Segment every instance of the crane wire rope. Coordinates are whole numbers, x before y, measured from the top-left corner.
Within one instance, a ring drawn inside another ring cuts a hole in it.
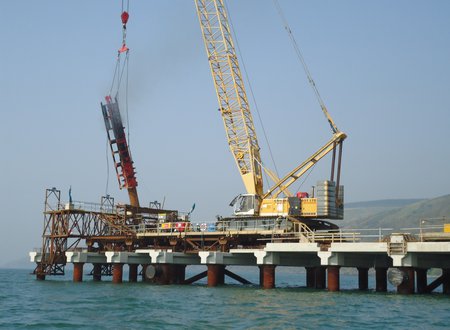
[[[230,27],[235,41],[237,53],[238,53],[241,60],[242,66],[246,80],[248,84],[253,103],[254,103],[259,122],[261,126],[266,144],[267,144],[270,156],[277,176],[279,176],[279,173],[276,164],[265,128],[260,113],[249,77],[246,67],[238,41],[232,21],[230,13],[226,1],[224,1],[225,8],[228,14],[228,18],[230,23]],[[267,175],[265,175],[266,181],[267,183]]]
[[[297,56],[302,65],[305,72],[307,76],[309,82],[316,96],[318,102],[326,118],[329,123],[333,133],[337,133],[339,131],[328,112],[328,111],[321,96],[305,61],[302,53],[294,36],[286,18],[278,1],[279,0],[272,0],[282,21],[285,29],[288,34]]]
[[[306,181],[315,168],[317,164],[318,163],[314,164],[308,172],[308,173],[301,183],[299,185],[296,191],[296,193],[298,193],[303,185]]]
[[[106,139],[106,163],[107,167],[106,174],[106,183],[105,192],[105,196],[108,196],[109,186],[109,178],[110,174],[109,169],[109,152],[110,154],[109,147],[110,147],[108,139]]]
[[[120,89],[123,77],[125,72],[125,108],[127,128],[127,134],[128,148],[131,157],[130,135],[129,114],[128,98],[129,82],[129,49],[126,45],[126,26],[129,16],[129,0],[125,0],[122,0],[121,12],[122,28],[122,47],[118,50],[116,64],[110,89],[109,94],[111,96],[115,87],[116,87],[114,98],[118,99]],[[107,139],[106,157],[107,165],[107,177],[105,191],[108,196],[109,180],[109,164],[108,149],[109,143]],[[125,53],[125,58],[122,65],[121,58],[122,53]],[[125,7],[125,1],[127,2]]]

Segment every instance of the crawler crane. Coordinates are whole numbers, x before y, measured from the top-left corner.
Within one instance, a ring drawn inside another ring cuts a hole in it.
[[[246,193],[238,195],[230,205],[234,207],[234,216],[225,220],[232,221],[238,221],[256,219],[287,219],[292,221],[305,223],[314,228],[325,228],[330,225],[325,219],[343,219],[343,188],[339,186],[342,150],[342,145],[346,135],[338,129],[325,107],[321,107],[332,129],[332,138],[312,155],[295,168],[284,177],[280,179],[271,171],[262,166],[258,141],[241,73],[229,23],[226,8],[223,0],[195,0],[198,16],[212,76],[229,146],[245,186]],[[330,180],[318,182],[315,192],[315,196],[309,196],[305,193],[300,193],[295,196],[287,189],[295,182],[311,169],[317,162],[330,152],[332,153],[332,160]],[[264,191],[263,182],[263,171],[274,181],[273,185],[268,189]]]

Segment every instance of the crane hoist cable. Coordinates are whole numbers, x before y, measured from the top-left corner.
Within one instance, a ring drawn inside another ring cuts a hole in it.
[[[112,95],[115,87],[114,99],[117,99],[120,91],[122,80],[125,74],[125,105],[127,128],[127,134],[128,148],[131,155],[130,136],[129,113],[128,101],[129,63],[129,49],[126,42],[127,32],[127,25],[129,18],[129,0],[122,0],[121,12],[122,34],[122,42],[120,47],[117,52],[117,58],[112,81],[109,93],[110,97]],[[108,150],[109,144],[107,140],[107,171],[106,194],[108,194],[109,180],[109,163]],[[122,63],[122,56],[124,59]]]
[[[308,68],[304,59],[303,55],[293,34],[291,29],[278,1],[279,0],[272,0],[282,21],[285,29],[287,32],[291,41],[298,58],[301,63],[306,74],[309,82],[315,94],[321,108],[334,134],[335,133],[340,132],[330,115],[325,105],[316,85]]]
[[[117,97],[119,92],[122,80],[124,74],[125,72],[125,107],[126,113],[127,131],[127,135],[128,145],[131,150],[129,116],[128,97],[129,75],[129,49],[126,43],[127,31],[127,25],[129,17],[129,0],[122,0],[122,10],[121,14],[122,30],[122,47],[118,50],[118,54],[117,59],[116,68],[114,76],[119,73],[117,85],[117,89],[116,96]],[[125,53],[125,59],[121,68],[121,56]]]
[[[115,97],[118,94],[123,76],[125,70],[128,71],[129,52],[129,49],[126,43],[127,31],[127,25],[129,17],[129,0],[127,0],[126,5],[126,9],[125,11],[124,0],[122,0],[122,10],[121,14],[122,30],[122,44],[117,53],[116,67],[115,68],[110,90],[110,95],[111,95],[116,84],[117,84],[116,92]],[[121,61],[123,55],[124,57],[123,65]],[[128,77],[128,72],[126,74]]]

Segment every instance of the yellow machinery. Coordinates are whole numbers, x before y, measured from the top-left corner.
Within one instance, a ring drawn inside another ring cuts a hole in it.
[[[285,176],[280,179],[271,171],[263,167],[260,156],[260,149],[241,73],[223,0],[195,0],[199,20],[216,92],[229,146],[238,168],[247,192],[236,197],[230,205],[235,206],[235,216],[295,216],[299,218],[318,218],[337,219],[342,218],[343,190],[339,185],[342,144],[346,136],[343,132],[339,131],[324,105],[320,104],[333,132],[331,139],[315,153]],[[332,161],[331,180],[319,182],[314,196],[295,196],[287,189],[321,159],[331,151],[333,156]],[[273,186],[264,192],[262,174],[263,170],[274,182]],[[336,183],[334,179],[334,172],[336,165],[336,152],[339,148],[338,153]]]

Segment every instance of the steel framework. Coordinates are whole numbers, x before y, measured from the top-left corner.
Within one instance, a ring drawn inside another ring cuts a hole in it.
[[[66,262],[65,252],[79,248],[84,239],[86,249],[91,251],[132,250],[138,242],[136,235],[139,228],[150,228],[156,225],[159,215],[163,214],[169,218],[177,218],[177,211],[138,207],[127,205],[115,205],[113,197],[107,196],[102,197],[101,204],[83,203],[77,202],[61,203],[61,190],[54,188],[46,189],[44,215],[44,225],[42,237],[41,259],[34,272],[37,276],[43,278],[47,275],[64,275]]]

